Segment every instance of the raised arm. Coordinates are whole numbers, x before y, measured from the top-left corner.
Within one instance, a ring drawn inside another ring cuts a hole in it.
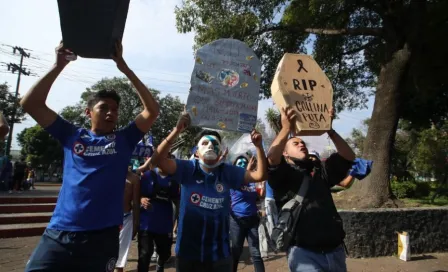
[[[167,157],[172,145],[176,140],[181,133],[189,126],[190,122],[190,116],[185,111],[180,117],[175,128],[173,128],[172,132],[159,144],[156,150],[150,159],[141,167],[139,169],[140,172],[145,171],[152,165],[156,166],[162,170],[165,174],[171,175],[175,174],[177,168],[176,161]]]
[[[62,41],[56,49],[56,62],[46,74],[36,82],[21,100],[20,103],[24,110],[41,126],[45,128],[51,125],[56,119],[57,115],[54,111],[47,107],[46,102],[47,97],[52,85],[65,67],[70,62],[66,57],[73,54],[71,51],[63,47]]]
[[[284,149],[288,139],[288,136],[295,121],[296,115],[294,111],[291,107],[287,107],[286,109],[282,108],[281,113],[281,118],[282,128],[273,142],[268,152],[267,158],[269,165],[273,166],[281,164],[281,158],[283,154]]]
[[[262,135],[254,129],[251,134],[251,139],[256,148],[257,158],[257,167],[255,171],[246,171],[244,179],[245,183],[262,182],[266,180],[267,178],[267,166],[268,164],[266,156],[264,150],[262,146]]]
[[[334,144],[336,148],[339,155],[345,159],[349,161],[351,161],[355,160],[356,156],[353,150],[352,149],[342,137],[333,129],[327,132],[330,138]],[[333,107],[330,111],[330,116],[333,121],[334,115],[334,110]]]
[[[135,122],[136,125],[142,132],[147,133],[155,121],[159,114],[159,105],[154,98],[148,89],[140,80],[135,74],[127,65],[122,56],[123,50],[121,43],[117,42],[116,47],[116,55],[112,57],[116,63],[119,70],[126,75],[136,89],[139,97],[143,105],[143,111],[136,117]]]
[[[0,113],[0,140],[3,140],[6,135],[7,135],[9,131],[9,127],[6,119],[2,113],[1,111]]]

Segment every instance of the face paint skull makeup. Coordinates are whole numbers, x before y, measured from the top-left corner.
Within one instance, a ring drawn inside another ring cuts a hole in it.
[[[206,160],[215,160],[217,159],[219,155],[221,150],[221,146],[220,142],[217,138],[217,137],[210,135],[204,135],[200,140],[198,144],[198,153]]]
[[[235,165],[242,168],[246,168],[248,164],[248,160],[245,158],[240,158],[236,161]]]

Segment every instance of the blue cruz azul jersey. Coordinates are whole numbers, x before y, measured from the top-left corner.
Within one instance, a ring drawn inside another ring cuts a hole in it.
[[[181,200],[179,217],[178,234],[176,245],[176,253],[179,257],[191,260],[203,261],[216,261],[230,256],[229,227],[230,199],[230,189],[239,188],[244,180],[245,169],[226,164],[223,164],[215,169],[212,173],[206,173],[201,169],[197,160],[176,160],[177,165],[176,178],[181,184]]]
[[[150,198],[151,206],[149,209],[140,208],[140,230],[148,231],[159,234],[164,234],[171,233],[173,229],[173,210],[172,201],[179,199],[179,184],[170,176],[163,177],[158,173],[157,169],[150,171],[146,171],[141,179],[140,186],[141,190],[140,191],[141,197],[145,197]]]
[[[123,202],[125,182],[128,164],[135,146],[144,135],[133,122],[123,129],[107,135],[99,136],[88,130],[77,127],[58,116],[55,122],[45,129],[63,145],[64,154],[63,182],[54,212],[50,222],[47,228],[66,231],[83,231],[104,229],[108,227],[121,225],[123,221]]]
[[[232,212],[235,216],[240,217],[246,217],[256,215],[258,210],[256,203],[257,195],[256,186],[254,182],[249,184],[244,184],[237,190],[231,190],[231,202]]]

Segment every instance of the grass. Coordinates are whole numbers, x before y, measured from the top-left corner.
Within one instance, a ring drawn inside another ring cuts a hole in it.
[[[433,207],[444,206],[448,206],[448,198],[447,196],[443,196],[435,199],[434,203],[431,203],[431,197],[426,197],[415,199],[417,198],[407,198],[401,199],[405,204],[406,206],[411,207]]]

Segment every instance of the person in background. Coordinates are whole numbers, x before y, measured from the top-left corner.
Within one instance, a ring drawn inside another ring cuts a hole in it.
[[[26,182],[29,184],[30,188],[32,188],[33,190],[37,189],[35,187],[35,182],[36,174],[34,168],[30,167],[32,166],[30,164],[27,171],[27,178]]]
[[[178,234],[176,242],[176,272],[199,272],[203,271],[226,272],[232,270],[232,260],[230,251],[229,234],[230,189],[239,189],[245,183],[261,182],[266,179],[267,162],[262,145],[262,135],[254,130],[251,134],[251,139],[257,150],[257,171],[247,171],[246,169],[224,163],[221,157],[223,153],[220,134],[216,131],[204,130],[196,137],[197,148],[197,159],[187,160],[170,160],[166,155],[177,138],[190,124],[190,117],[187,113],[183,113],[176,126],[168,136],[161,143],[152,157],[153,163],[167,175],[173,175],[175,180],[181,185],[181,195]]]
[[[274,193],[271,187],[268,182],[264,182],[265,192],[265,202],[264,200],[265,206],[266,216],[267,220],[266,225],[269,237],[271,237],[272,233],[273,230],[277,223],[278,215],[277,207],[275,201],[274,197]]]
[[[60,142],[64,150],[63,182],[53,215],[39,243],[30,258],[24,271],[100,271],[113,272],[119,253],[119,226],[123,224],[123,202],[128,163],[137,144],[150,129],[159,114],[159,106],[148,89],[128,66],[123,57],[123,49],[120,42],[116,43],[115,51],[112,57],[117,67],[131,82],[140,98],[142,111],[125,127],[117,129],[119,115],[120,97],[116,91],[108,89],[91,92],[88,98],[85,113],[90,120],[90,129],[78,127],[64,119],[46,105],[47,96],[53,84],[75,54],[61,44],[56,49],[56,61],[47,73],[33,85],[20,102],[24,110],[42,127],[51,135]]]
[[[230,192],[231,199],[230,224],[230,231],[231,249],[233,260],[233,272],[237,271],[240,258],[245,240],[247,239],[251,256],[253,261],[255,272],[264,272],[265,269],[262,257],[260,252],[259,233],[258,231],[260,219],[258,212],[257,201],[257,192],[255,183],[250,183],[248,184],[244,184],[238,189],[231,189]],[[248,171],[253,171],[255,167],[255,157],[252,157],[249,162],[245,156],[239,156],[234,160],[234,165],[245,169]]]
[[[9,127],[7,121],[2,112],[0,112],[0,140],[4,140],[5,136],[9,133]]]
[[[153,251],[156,250],[158,254],[156,272],[163,272],[166,263],[171,256],[171,249],[173,241],[173,221],[174,209],[173,204],[179,206],[178,201],[180,197],[179,192],[179,185],[173,178],[173,176],[165,174],[160,168],[155,168],[144,172],[141,181],[141,195],[140,202],[141,206],[140,210],[141,216],[138,238],[138,272],[145,272],[149,271],[149,267]],[[172,156],[168,155],[169,159]]]
[[[119,253],[115,269],[116,272],[123,272],[126,265],[128,255],[132,240],[137,234],[139,226],[139,219],[140,197],[140,177],[132,172],[133,171],[128,171],[126,178],[125,185],[124,199],[123,206],[124,211],[123,218],[123,224],[120,231],[119,236]]]
[[[20,193],[22,190],[22,184],[25,178],[25,174],[27,166],[25,162],[25,158],[23,157],[21,157],[20,161],[16,161],[14,165],[14,172],[13,176],[14,190]]]

